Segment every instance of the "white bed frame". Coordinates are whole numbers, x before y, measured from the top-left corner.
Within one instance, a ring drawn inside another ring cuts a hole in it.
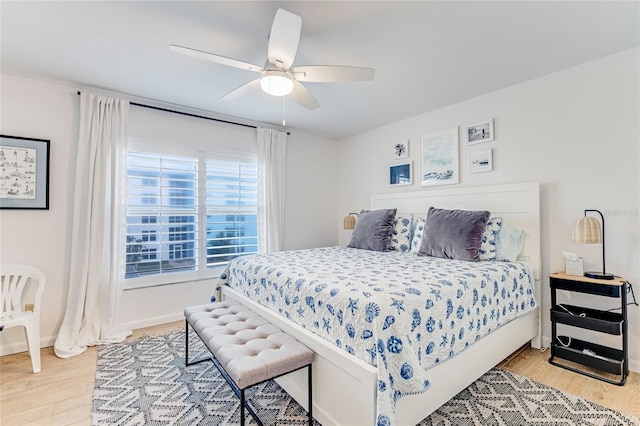
[[[313,402],[314,417],[325,426],[333,425],[348,426],[375,425],[377,378],[377,368],[352,356],[321,338],[247,298],[227,286],[222,286],[223,297],[238,299],[313,350],[317,354],[313,366]],[[502,216],[505,223],[525,230],[526,235],[525,246],[519,260],[528,262],[534,273],[537,300],[541,301],[540,282],[540,228],[539,183],[518,184],[432,189],[401,193],[375,194],[371,197],[371,208],[397,208],[399,213],[413,213],[415,217],[425,217],[429,206],[453,209],[490,210],[493,216]],[[402,397],[396,407],[396,420],[398,425],[415,425],[524,344],[530,341],[532,346],[540,348],[539,308],[529,314],[509,323],[477,342],[455,357],[429,370],[430,389],[425,393]],[[307,378],[305,372],[295,372],[277,380],[280,385],[306,409]]]

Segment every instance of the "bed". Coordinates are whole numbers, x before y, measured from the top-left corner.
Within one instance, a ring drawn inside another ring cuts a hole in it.
[[[536,299],[539,295],[540,246],[539,239],[539,188],[537,183],[527,183],[372,195],[370,209],[396,208],[400,212],[412,213],[414,217],[424,217],[428,207],[436,206],[447,209],[485,210],[526,231],[525,245],[517,262],[470,262],[416,256],[408,253],[390,252],[383,253],[344,247],[334,247],[251,256],[234,260],[221,276],[220,285],[213,298],[238,298],[316,352],[314,367],[314,410],[317,420],[324,425],[416,424],[527,341],[536,347],[540,346],[540,329]],[[306,379],[303,374],[294,374],[277,380],[304,407],[306,399]]]

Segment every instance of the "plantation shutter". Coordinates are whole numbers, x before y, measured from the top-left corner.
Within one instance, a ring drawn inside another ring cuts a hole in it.
[[[257,229],[257,212],[258,182],[257,159],[255,155],[216,155],[206,159],[206,244],[207,248],[206,263],[209,268],[225,263],[238,256],[258,252]]]

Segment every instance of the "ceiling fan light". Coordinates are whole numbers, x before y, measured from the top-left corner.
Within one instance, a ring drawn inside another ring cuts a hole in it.
[[[287,96],[293,89],[294,84],[291,78],[286,73],[279,71],[269,71],[264,73],[264,74],[260,81],[262,89],[267,93],[273,96]]]

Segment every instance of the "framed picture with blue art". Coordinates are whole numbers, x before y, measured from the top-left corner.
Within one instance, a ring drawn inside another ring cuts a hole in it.
[[[392,186],[412,185],[412,162],[405,162],[407,163],[392,164],[389,168],[389,185]]]
[[[453,184],[459,183],[459,159],[458,136],[458,126],[450,128],[444,129],[421,136],[421,184],[424,186],[431,186]]]
[[[0,135],[0,209],[49,209],[49,140],[20,137],[14,136]]]
[[[493,160],[492,149],[488,149],[486,150],[476,151],[470,153],[470,173],[474,173],[489,172],[493,170]]]

